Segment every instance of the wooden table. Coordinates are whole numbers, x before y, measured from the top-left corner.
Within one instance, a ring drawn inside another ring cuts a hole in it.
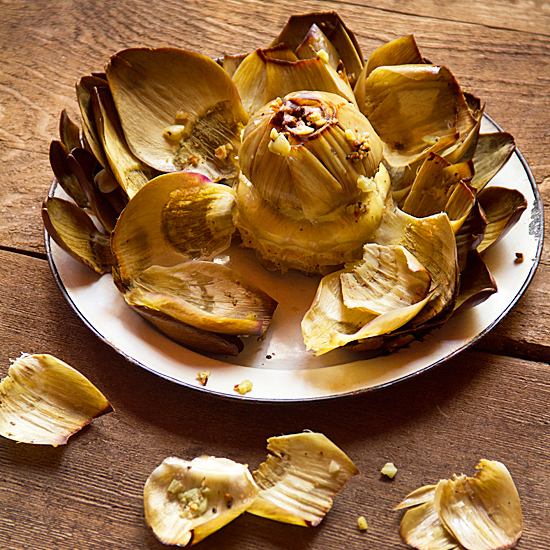
[[[383,390],[335,400],[289,404],[257,404],[213,397],[166,381],[126,361],[91,332],[66,303],[51,274],[45,252],[40,206],[53,179],[48,160],[49,141],[57,138],[58,117],[63,107],[78,120],[74,83],[82,75],[102,68],[108,56],[122,47],[174,45],[214,56],[251,50],[271,42],[292,12],[335,9],[355,32],[365,55],[383,42],[413,32],[425,56],[449,66],[463,86],[484,99],[487,113],[512,134],[534,174],[545,204],[550,194],[550,8],[547,1],[406,0],[270,2],[252,0],[153,2],[0,0],[0,375],[5,376],[11,361],[22,353],[51,353],[75,366],[104,392],[117,411],[100,418],[58,449],[0,440],[0,549],[87,550],[162,548],[144,522],[142,492],[147,475],[168,455],[189,459],[201,454],[225,456],[256,468],[266,457],[266,438],[308,429],[323,432],[348,454],[362,472],[348,483],[319,527],[310,529],[281,524],[246,514],[201,543],[201,548],[278,549],[404,549],[398,533],[401,514],[391,510],[413,488],[462,472],[472,475],[479,458],[499,459],[509,467],[519,491],[524,513],[524,534],[517,548],[539,550],[550,547],[550,316],[548,312],[550,269],[546,246],[538,271],[527,291],[507,317],[476,346],[421,376]],[[392,481],[379,474],[386,461],[395,462],[399,471]],[[368,532],[357,530],[357,518],[363,514],[369,522]]]

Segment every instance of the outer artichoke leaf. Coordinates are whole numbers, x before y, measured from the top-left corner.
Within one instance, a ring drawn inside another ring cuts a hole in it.
[[[112,236],[112,250],[117,259],[122,282],[129,280],[151,265],[170,266],[192,259],[211,259],[229,246],[234,229],[232,219],[235,197],[233,190],[226,185],[213,183],[203,175],[187,172],[164,174],[153,179],[136,193],[120,216]]]
[[[386,212],[381,224],[375,235],[375,242],[384,245],[402,245],[417,258],[431,276],[434,293],[426,306],[412,321],[407,327],[412,329],[421,327],[422,325],[439,323],[446,319],[452,312],[458,289],[457,249],[453,230],[447,214],[443,213],[420,219],[416,218],[397,209],[392,212]]]
[[[282,522],[305,526],[315,526],[320,523],[332,505],[333,499],[352,476],[358,473],[357,468],[345,453],[321,433],[306,432],[297,434],[268,438],[268,449],[270,453],[267,458],[253,474],[255,480],[260,489],[258,497],[246,512]]]
[[[203,173],[214,181],[234,178],[237,172],[235,158],[240,142],[240,131],[249,118],[242,106],[237,89],[230,77],[215,61],[203,55],[173,48],[131,48],[119,52],[111,58],[106,68],[106,73],[127,142],[134,155],[145,163],[162,172],[174,172],[182,169]]]
[[[266,88],[266,57],[260,48],[248,54],[240,64],[232,76],[233,80],[241,98],[244,110],[251,115],[255,113],[268,102]]]
[[[286,61],[295,62],[299,60],[296,54],[284,44],[278,44],[278,45],[268,48],[262,50],[263,55],[267,58],[273,59],[277,59],[282,61]]]
[[[466,267],[468,255],[479,246],[483,239],[485,234],[487,223],[487,218],[477,199],[472,209],[461,226],[455,234],[459,271],[462,272]]]
[[[88,201],[84,192],[82,189],[78,179],[71,168],[68,161],[69,151],[62,141],[53,140],[50,145],[49,156],[50,164],[55,177],[63,189],[75,202],[79,206],[84,208],[88,205]]]
[[[110,246],[110,238],[98,230],[89,216],[81,209],[72,202],[57,197],[48,197],[43,203],[41,212],[44,225],[51,238],[64,250],[81,263],[101,274],[109,272],[115,264],[115,259],[112,254]]]
[[[474,154],[478,144],[482,120],[483,120],[483,110],[470,115],[476,121],[471,130],[467,130],[471,125],[464,129],[461,133],[458,140],[451,146],[440,153],[446,160],[452,164],[469,161],[473,159]],[[461,108],[465,111],[465,106]],[[467,120],[472,120],[469,116]]]
[[[204,456],[188,461],[173,457],[166,458],[149,476],[144,487],[144,500],[145,520],[161,543],[180,546],[189,546],[194,545],[230,522],[243,513],[257,497],[258,489],[247,466],[236,463],[228,459]]]
[[[489,134],[480,134],[473,158],[475,173],[471,183],[480,192],[487,184],[501,169],[511,156],[515,149],[515,142],[513,136],[507,133],[500,132]]]
[[[463,97],[459,86],[451,72],[446,67],[431,65],[402,65],[390,67],[379,67],[370,74],[365,83],[365,101],[359,104],[359,108],[369,119],[375,130],[386,145],[384,157],[391,166],[402,166],[409,165],[432,152],[437,152],[452,144],[459,138],[458,119],[460,101]]]
[[[96,90],[94,97],[94,113],[96,113],[96,127],[112,173],[128,198],[132,198],[138,190],[158,173],[140,160],[129,150],[111,94],[107,89],[101,88]]]
[[[318,54],[322,49],[328,55],[328,62],[333,68],[337,70],[340,60],[339,53],[326,36],[316,24],[313,24],[310,28],[302,43],[296,48],[296,56],[300,59],[307,59],[316,58]]]
[[[392,509],[399,510],[408,508],[429,502],[433,502],[437,485],[426,485],[415,490],[408,494],[397,506]]]
[[[92,75],[86,75],[81,78],[76,85],[76,93],[82,119],[83,126],[82,128],[86,143],[92,153],[97,160],[104,168],[108,167],[108,163],[95,124],[95,117],[93,111],[92,100],[92,96],[96,88],[109,88],[108,80]]]
[[[283,97],[292,92],[306,90],[327,92],[336,94],[355,104],[355,97],[352,90],[347,81],[343,80],[333,67],[320,57],[302,60],[294,62],[266,58],[266,102],[279,97]]]
[[[527,202],[522,193],[515,189],[509,189],[501,187],[492,186],[486,187],[478,194],[478,200],[486,215],[487,219],[487,228],[482,242],[476,249],[481,252],[497,242],[506,235],[517,222],[527,207]]]
[[[370,55],[357,80],[354,90],[359,106],[365,102],[366,95],[365,86],[367,77],[377,68],[381,66],[388,66],[412,64],[422,64],[424,61],[415,39],[412,34],[391,41],[384,44],[378,48]]]
[[[444,525],[460,543],[467,550],[491,550],[514,548],[522,533],[523,525],[521,506],[518,493],[509,471],[501,462],[482,459],[476,467],[478,471],[474,478],[463,475],[439,482],[435,495],[435,508]]]
[[[249,54],[245,53],[233,55],[225,53],[222,59],[217,61],[232,78],[233,76],[240,65],[243,61]]]
[[[91,422],[96,417],[112,411],[110,404],[100,391],[83,375],[64,362],[50,355],[41,354],[37,355],[23,355],[10,366],[7,377],[0,382],[0,435],[18,442],[56,446],[66,444],[69,437]]]
[[[431,279],[429,275],[412,254],[401,246],[382,246],[375,244],[366,244],[363,249],[363,258],[348,271],[341,272],[340,278],[344,305],[349,308],[353,308],[373,314],[381,315],[395,309],[413,304],[425,298],[430,288]]]
[[[344,23],[336,12],[313,12],[308,14],[292,15],[283,29],[272,45],[284,42],[289,48],[297,50],[307,36],[312,26],[316,25],[323,33],[338,52],[339,57],[345,66],[347,76],[353,86],[363,67],[363,56],[358,42],[354,34]]]
[[[59,131],[60,139],[67,149],[69,151],[76,147],[82,147],[82,144],[80,136],[80,129],[78,125],[74,123],[68,115],[67,110],[63,109],[60,116],[59,127]]]
[[[455,306],[455,314],[458,314],[465,310],[478,305],[498,291],[497,285],[488,268],[477,250],[472,250],[468,256],[465,269],[461,271],[460,286],[459,292]]]
[[[462,179],[456,186],[443,210],[448,214],[455,236],[458,231],[466,220],[476,203],[476,195],[474,190]]]
[[[221,334],[240,335],[261,335],[267,330],[277,303],[264,292],[229,268],[213,262],[191,261],[170,267],[150,266],[129,283],[124,293],[125,300],[132,306],[140,306],[164,313],[178,320],[200,329]]]
[[[461,549],[461,546],[445,527],[441,521],[435,509],[433,497],[429,501],[410,509],[405,513],[400,526],[400,534],[404,542],[409,545],[418,550],[448,550]]]
[[[211,354],[231,356],[236,356],[244,349],[244,345],[242,341],[236,337],[225,335],[215,333],[194,327],[177,319],[163,312],[140,306],[134,306],[133,309],[156,327],[164,334],[181,345],[200,352],[205,352]]]
[[[424,161],[414,181],[410,191],[402,207],[403,211],[416,217],[426,217],[444,211],[455,189],[461,180],[470,180],[473,174],[473,164],[468,162],[452,165],[441,156],[431,153]],[[460,217],[465,214],[461,210]],[[455,218],[450,216],[451,220]]]

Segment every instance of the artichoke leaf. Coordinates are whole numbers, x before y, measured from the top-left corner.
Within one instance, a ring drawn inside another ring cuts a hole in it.
[[[261,49],[257,49],[246,56],[241,62],[233,74],[232,78],[239,93],[245,111],[251,115],[255,113],[270,101],[267,97],[266,86],[266,76],[267,72],[266,65],[266,57]]]
[[[127,144],[111,94],[106,88],[98,88],[95,93],[92,100],[96,117],[96,128],[112,173],[128,198],[132,198],[138,190],[142,187],[151,179],[156,176],[157,172],[139,160],[130,150]]]
[[[399,510],[408,508],[429,502],[434,500],[435,492],[437,485],[426,485],[415,490],[408,494],[393,510]]]
[[[145,307],[165,314],[199,329],[217,333],[235,335],[261,335],[267,330],[277,303],[264,292],[229,268],[217,263],[195,260],[170,267],[152,266],[143,271],[122,289],[126,301],[129,305]]]
[[[472,250],[467,257],[466,267],[461,271],[459,292],[455,306],[454,315],[458,314],[465,310],[478,305],[498,291],[497,285],[487,266],[477,250]]]
[[[100,274],[110,272],[115,263],[115,259],[112,255],[109,236],[100,232],[86,212],[70,201],[55,197],[48,197],[43,203],[41,211],[44,225],[51,238],[64,250],[78,261]]]
[[[422,64],[424,61],[417,44],[413,34],[404,36],[386,43],[374,50],[369,57],[358,78],[354,90],[355,95],[359,105],[364,104],[366,97],[366,78],[377,68],[383,66],[388,66],[414,64]]]
[[[68,114],[66,109],[63,109],[60,116],[59,127],[59,131],[60,139],[67,149],[69,151],[77,147],[82,147],[82,142],[80,136],[80,129],[78,125],[72,121]]]
[[[324,51],[327,55],[328,62],[334,69],[338,68],[340,61],[339,53],[323,32],[316,24],[312,24],[302,43],[296,48],[296,56],[300,59],[304,59],[317,58],[319,51]]]
[[[490,186],[483,189],[478,195],[479,202],[485,213],[487,220],[487,225],[484,237],[477,250],[481,252],[497,242],[507,234],[517,222],[527,207],[527,202],[522,193],[517,190],[494,186]]]
[[[405,513],[400,526],[400,534],[404,542],[409,545],[418,550],[447,550],[462,549],[462,547],[445,527],[437,513],[432,495],[431,500],[410,509]]]
[[[467,550],[500,550],[514,547],[522,534],[523,522],[521,507],[518,492],[508,469],[501,462],[482,459],[476,467],[477,471],[474,478],[463,475],[439,482],[436,491],[434,501],[437,513],[445,526],[460,543]]]
[[[458,289],[457,247],[452,226],[446,213],[438,214],[424,218],[416,218],[405,213],[396,208],[393,212],[387,211],[376,233],[374,240],[377,244],[388,245],[402,245],[417,258],[431,276],[433,295],[424,309],[416,316],[408,327],[412,329],[420,327],[429,323],[434,324],[444,321],[452,312]]]
[[[501,169],[511,156],[515,149],[515,142],[513,136],[504,132],[498,132],[489,134],[480,134],[473,158],[475,173],[471,183],[480,192],[487,184]]]
[[[376,68],[367,78],[365,84],[365,101],[359,104],[360,110],[368,117],[376,132],[385,143],[385,159],[392,166],[406,166],[426,157],[429,153],[441,151],[456,142],[462,134],[466,135],[475,125],[476,121],[470,115],[460,88],[453,75],[445,66],[426,65],[402,65]],[[466,116],[461,114],[467,110]]]
[[[62,141],[54,140],[50,143],[49,155],[50,165],[56,179],[64,190],[75,202],[79,206],[84,208],[88,205],[88,201],[76,175],[69,164],[69,150]]]
[[[117,260],[121,282],[131,280],[143,270],[153,265],[166,266],[175,265],[192,259],[209,260],[228,247],[234,230],[232,212],[235,202],[235,192],[226,185],[213,183],[203,175],[189,172],[158,175],[135,194],[120,216],[111,238],[113,252]]]
[[[459,181],[445,206],[443,210],[449,217],[454,233],[456,234],[465,222],[476,203],[476,194],[474,189],[466,182],[462,180]]]
[[[346,454],[323,434],[312,432],[304,432],[296,434],[268,438],[268,448],[269,454],[266,461],[259,466],[258,470],[253,472],[254,479],[260,489],[258,497],[246,511],[252,514],[287,523],[304,526],[317,526],[332,506],[333,499],[352,476],[356,475],[359,471]]]
[[[336,12],[312,12],[306,14],[292,15],[272,45],[284,43],[291,49],[296,50],[304,43],[314,24],[321,31],[336,51],[345,68],[347,78],[353,86],[363,67],[363,56],[358,42],[354,34],[344,23]]]
[[[226,525],[244,512],[257,497],[259,491],[247,466],[225,458],[202,456],[189,461],[173,457],[166,458],[150,475],[145,483],[143,497],[146,522],[160,541],[165,544],[184,546],[194,545]]]
[[[395,309],[413,304],[425,298],[430,288],[431,279],[429,275],[412,254],[401,246],[389,246],[385,247],[375,244],[366,244],[363,249],[363,259],[352,267],[351,271],[341,273],[340,278],[344,305],[349,308],[354,308],[368,313],[380,315]]]
[[[221,59],[217,61],[232,78],[237,69],[245,58],[247,57],[248,53],[237,54],[235,55],[225,53]]]
[[[112,56],[106,68],[107,77],[128,145],[135,156],[160,172],[173,172],[183,170],[202,173],[214,181],[235,178],[237,172],[235,156],[240,144],[240,132],[249,119],[243,108],[236,88],[230,76],[214,61],[206,56],[174,48],[129,48]]]
[[[461,226],[455,234],[459,272],[462,272],[466,267],[469,254],[478,247],[484,237],[487,225],[487,218],[478,200],[477,199],[472,209]]]
[[[56,446],[66,444],[69,437],[91,422],[94,418],[111,411],[112,407],[102,393],[84,376],[66,363],[48,354],[23,355],[9,367],[8,376],[0,382],[0,435],[18,442]]]
[[[81,78],[76,85],[76,93],[83,124],[82,129],[86,144],[89,149],[97,160],[104,168],[108,167],[108,162],[99,137],[95,123],[95,116],[93,111],[92,98],[95,89],[100,88],[110,88],[106,79],[91,75],[86,75]]]

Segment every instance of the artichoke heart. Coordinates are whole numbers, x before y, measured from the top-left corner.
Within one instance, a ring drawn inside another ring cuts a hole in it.
[[[175,172],[183,169],[202,173],[214,181],[235,178],[237,173],[235,157],[240,144],[240,133],[249,118],[242,106],[237,90],[230,77],[216,62],[206,56],[174,48],[129,48],[112,56],[106,68],[107,77],[128,145],[134,155],[146,164],[162,172]]]
[[[239,161],[243,174],[237,187],[237,211],[235,222],[245,245],[256,249],[262,257],[283,268],[293,267],[315,273],[328,266],[338,266],[344,262],[360,258],[362,245],[373,235],[383,216],[389,192],[389,176],[382,163],[382,144],[368,121],[352,104],[333,94],[303,91],[289,95],[268,105],[255,115],[247,127],[239,154]]]
[[[257,500],[247,509],[248,513],[287,523],[305,526],[315,526],[320,523],[332,505],[333,499],[351,477],[357,474],[358,470],[349,457],[322,433],[306,432],[284,436],[268,438],[268,458],[253,474],[255,481],[260,488]]]
[[[145,520],[161,543],[182,546],[194,545],[230,522],[243,513],[257,497],[258,489],[247,466],[224,458],[202,456],[189,461],[173,457],[166,458],[150,475],[144,486],[144,498]]]
[[[152,266],[135,277],[123,291],[125,300],[129,305],[143,307],[166,314],[173,318],[200,329],[217,333],[235,335],[261,335],[266,331],[277,304],[270,296],[241,277],[229,268],[213,262],[191,261],[170,267]]]
[[[413,256],[402,247],[385,247],[374,244],[365,246],[363,260],[343,270],[332,273],[323,277],[312,305],[302,320],[302,332],[307,349],[313,349],[316,355],[321,355],[350,342],[387,334],[403,326],[421,311],[433,295],[433,291],[429,294],[431,279],[429,275]]]
[[[94,418],[111,411],[112,407],[100,391],[84,376],[69,365],[53,356],[46,354],[28,355],[24,354],[10,365],[7,377],[0,382],[0,435],[18,442],[56,446],[66,444],[69,437],[91,422]]]

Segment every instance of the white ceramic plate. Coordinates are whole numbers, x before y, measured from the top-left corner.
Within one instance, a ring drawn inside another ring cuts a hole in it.
[[[482,304],[453,318],[442,327],[431,332],[422,342],[418,341],[388,356],[366,359],[346,350],[336,350],[317,358],[306,352],[301,338],[300,321],[315,295],[317,279],[297,274],[270,274],[258,265],[251,253],[237,249],[231,251],[228,265],[242,271],[247,277],[269,293],[279,304],[266,338],[262,343],[251,337],[246,342],[245,350],[236,358],[213,358],[193,352],[168,339],[127,306],[113,283],[111,275],[99,276],[70,257],[46,235],[46,247],[53,274],[67,301],[93,332],[128,360],[160,376],[180,384],[217,395],[246,400],[276,402],[324,399],[350,395],[387,386],[427,370],[455,355],[474,343],[500,321],[521,296],[533,276],[541,255],[543,235],[543,211],[541,199],[532,174],[520,153],[516,152],[490,184],[514,188],[525,194],[528,205],[520,220],[505,238],[483,254],[499,290]],[[233,387],[245,379],[252,381],[252,391],[241,397]],[[482,132],[489,133],[500,129],[486,116],[483,121]],[[205,388],[197,381],[197,372],[211,370],[211,375]],[[50,194],[63,197],[62,189],[54,183]],[[515,252],[523,252],[524,262],[515,263]]]

